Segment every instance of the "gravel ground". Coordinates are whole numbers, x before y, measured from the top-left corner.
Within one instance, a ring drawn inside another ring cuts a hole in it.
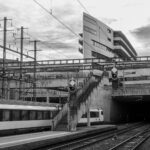
[[[122,135],[117,135],[119,136],[113,135],[115,136],[111,138],[98,143],[88,147],[82,149],[85,150],[109,150],[107,149],[111,148],[117,144],[134,135],[141,131],[143,129],[145,129],[145,127],[140,127],[142,128],[135,129],[129,132],[125,133]],[[143,149],[146,150],[150,150],[150,140],[149,142],[149,149]],[[143,150],[142,148],[141,150]]]
[[[137,150],[150,150],[150,138],[146,140]]]

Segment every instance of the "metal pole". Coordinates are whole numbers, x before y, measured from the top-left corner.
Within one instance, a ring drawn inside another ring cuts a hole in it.
[[[22,92],[23,88],[22,87],[22,70],[23,56],[23,31],[24,29],[21,25],[21,33],[20,46],[21,51],[20,54],[20,76],[19,89],[19,100],[23,99],[22,98]]]
[[[67,112],[67,116],[68,128],[67,126],[69,132],[70,130],[70,92],[69,94],[67,103],[68,105],[67,109],[68,107]]]
[[[33,100],[36,101],[36,66],[37,52],[37,42],[35,39],[34,44],[34,77],[33,90]]]
[[[4,17],[4,26],[3,39],[3,73],[2,86],[2,98],[4,98],[5,100],[6,96],[5,94],[6,94],[5,82],[5,78],[6,72],[5,74],[5,69],[6,65],[5,67],[6,63],[6,36],[7,28],[6,30],[7,26],[7,19],[8,18]]]
[[[30,50],[33,51],[34,51],[34,67],[33,80],[34,80],[33,83],[33,101],[36,101],[36,70],[37,56],[37,51],[40,51],[38,50],[37,49],[37,42],[41,42],[38,40],[33,40],[35,41],[31,41],[29,42],[34,42],[34,50]]]

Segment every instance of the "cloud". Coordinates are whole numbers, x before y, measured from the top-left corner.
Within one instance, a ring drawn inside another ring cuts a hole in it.
[[[150,24],[146,26],[143,26],[132,31],[131,32],[138,40],[145,41],[149,41],[150,35]]]
[[[8,19],[9,18],[13,19],[13,24],[18,27],[23,26],[28,28],[28,30],[23,30],[26,32],[30,32],[28,33],[34,37],[29,40],[31,40],[38,39],[45,42],[39,43],[37,44],[38,49],[42,49],[43,59],[48,57],[43,56],[45,55],[49,57],[49,51],[52,58],[58,56],[59,58],[64,56],[59,54],[57,55],[56,53],[61,51],[62,54],[69,55],[76,54],[73,56],[81,56],[79,52],[78,51],[78,38],[76,37],[61,24],[37,5],[37,4],[30,0],[23,1],[17,0],[4,0],[6,1],[0,0],[0,11],[1,17],[6,15]],[[61,2],[59,0],[53,4],[56,4],[53,8],[53,14],[65,24],[75,32],[78,34],[82,28],[81,25],[81,21],[77,20],[81,19],[73,4],[69,1],[65,1]],[[27,50],[33,49],[33,44],[29,45],[28,41],[24,40],[24,49],[29,49]],[[49,0],[46,1],[38,0],[38,2],[48,9],[50,5],[47,5],[47,4]],[[10,44],[13,40],[12,35],[10,35],[7,40],[7,42],[10,41]],[[16,40],[16,47],[20,47],[20,40]],[[20,36],[20,30],[17,35],[18,39]],[[24,36],[27,37],[26,33]]]
[[[8,7],[4,4],[0,4],[0,11],[2,14],[8,11],[9,11],[9,7]]]
[[[150,24],[149,24],[145,26],[142,26],[131,31],[129,32],[136,38],[137,42],[138,42],[142,45],[138,47],[137,46],[137,51],[138,51],[140,55],[150,55],[150,39],[149,41],[150,37]]]

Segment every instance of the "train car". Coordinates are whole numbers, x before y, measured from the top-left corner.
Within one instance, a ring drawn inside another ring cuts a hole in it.
[[[96,109],[90,109],[90,123],[93,124],[98,124],[103,122],[104,120],[103,110],[102,109],[98,109],[94,108]],[[79,125],[79,126],[83,124],[87,124],[87,113],[83,114],[81,119],[80,119],[78,123]]]
[[[0,104],[0,135],[11,134],[18,132],[18,133],[21,132],[34,131],[38,129],[38,131],[41,130],[39,131],[46,129],[51,129],[52,123],[52,118],[57,114],[59,110],[57,107],[53,106],[54,107],[44,106],[38,106],[20,105],[4,104]]]

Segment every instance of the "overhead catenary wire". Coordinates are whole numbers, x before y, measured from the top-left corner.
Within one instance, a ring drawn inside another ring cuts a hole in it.
[[[10,47],[17,44],[10,38],[14,38],[14,36],[11,37],[9,33],[9,38],[12,40],[6,41],[6,49],[7,49],[6,53],[8,53],[8,51],[10,51],[16,54],[19,54],[18,49],[19,48],[15,47],[16,49],[15,50]],[[12,23],[11,21],[11,27],[15,28]],[[0,44],[0,47],[3,48],[3,44]],[[12,30],[8,30],[11,31],[15,32],[14,31],[14,29]],[[30,56],[28,56],[31,58],[34,58]],[[0,40],[1,41],[3,41],[3,39]],[[23,54],[24,56],[27,54]],[[11,32],[11,33],[12,33],[13,32]],[[9,52],[9,54],[10,54],[10,53]]]
[[[49,14],[56,20],[60,23],[66,28],[70,31],[73,33],[71,34],[75,34],[73,35],[78,36],[78,34],[76,33],[69,27],[65,24],[59,19],[54,15],[48,11],[45,7],[35,0],[32,0],[37,4],[44,10],[46,11],[44,12],[47,12]]]
[[[90,14],[88,10],[86,8],[80,1],[81,0],[77,0],[77,1],[84,10],[89,14]]]
[[[52,4],[52,0],[50,0],[50,13],[52,14],[53,13],[53,9],[51,8],[53,7]]]
[[[60,23],[73,34],[77,37],[80,38],[80,35],[75,33],[73,30],[66,25],[64,24],[66,23],[64,23],[55,16],[48,11],[44,6],[35,0],[32,0],[37,4],[44,10],[46,11],[44,12],[46,12],[50,15]],[[85,41],[83,41],[84,43],[88,45],[91,49],[96,50],[95,48]]]
[[[25,35],[29,36],[32,40],[33,39],[40,41],[41,44],[46,45],[44,44],[49,44],[49,43],[38,39],[32,35],[25,31],[23,31]],[[60,55],[62,55],[67,58],[70,58],[68,57],[67,56],[60,52],[56,52],[59,53],[61,53]],[[29,49],[23,49],[26,50],[27,54],[28,54]],[[14,25],[13,26],[17,29],[19,28]],[[45,55],[46,57],[48,56],[46,55]],[[29,41],[29,43],[30,43],[30,42]],[[44,56],[44,55],[43,54],[43,56]]]
[[[40,41],[41,44],[45,45],[46,44],[51,44],[49,42],[43,41],[36,38],[32,35],[28,33],[24,33],[26,34],[32,38],[37,40]],[[67,58],[70,58],[68,57],[66,55],[65,56],[63,52],[58,52],[57,51],[58,55],[60,53],[60,55],[62,55]],[[46,55],[45,54],[45,56],[46,56]]]

